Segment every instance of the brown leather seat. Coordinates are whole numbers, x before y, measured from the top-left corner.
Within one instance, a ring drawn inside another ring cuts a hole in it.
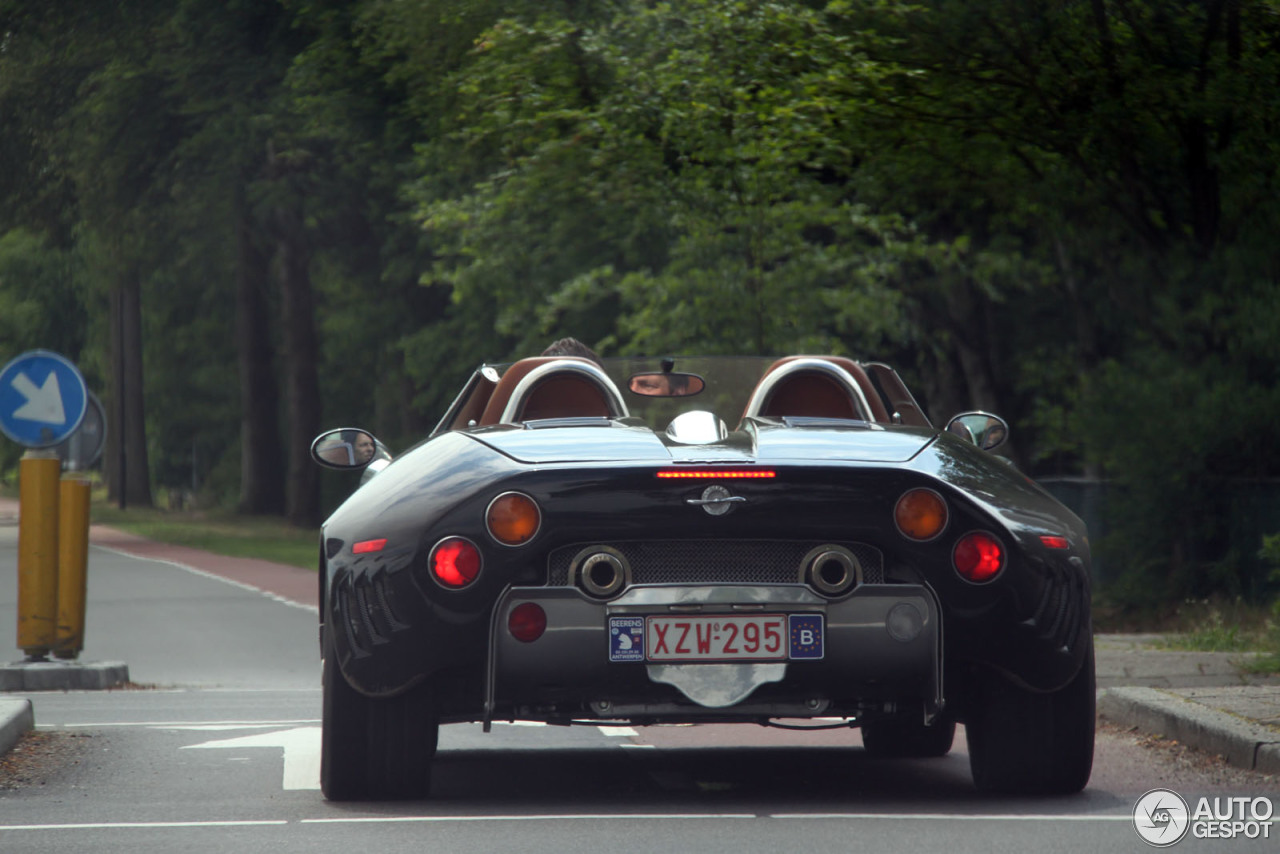
[[[609,417],[620,414],[616,403],[611,405],[609,391],[593,375],[572,370],[549,372],[523,393],[513,417],[506,419],[512,422],[551,418],[576,417]],[[589,360],[572,357],[532,357],[520,361],[510,366],[499,381],[488,401],[478,424],[482,426],[500,423],[518,387],[535,370],[556,362],[580,362],[595,367]],[[614,389],[614,399],[620,402],[621,398]]]
[[[772,386],[754,414],[769,417],[783,417],[787,416],[856,419],[868,418],[885,424],[890,421],[888,412],[866,373],[858,363],[846,357],[836,356],[789,356],[775,361],[765,372],[752,395],[753,400],[775,371],[797,360],[818,360],[835,366],[846,372],[859,389],[870,412],[863,413],[861,404],[835,375],[816,369],[811,370],[801,369],[771,381]]]
[[[758,414],[772,417],[795,416],[853,419],[861,418],[850,395],[837,381],[830,377],[816,373],[801,373],[786,379],[779,383]]]

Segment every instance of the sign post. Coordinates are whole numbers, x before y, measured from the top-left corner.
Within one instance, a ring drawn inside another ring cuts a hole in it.
[[[88,535],[91,483],[87,478],[71,472],[63,476],[60,482],[59,499],[59,541],[57,569],[57,617],[53,648],[54,655],[60,659],[75,659],[83,649],[86,605]]]
[[[107,432],[104,407],[96,395],[89,391],[86,411],[78,427],[65,439],[52,448],[63,462],[64,471],[71,473],[89,470],[98,460],[104,448]]]
[[[28,450],[20,462],[20,500],[18,568],[18,620],[17,645],[26,654],[28,662],[46,659],[55,642],[58,583],[59,519],[59,476],[62,464],[52,452]]]
[[[58,659],[75,659],[83,649],[86,606],[88,539],[91,481],[80,472],[88,470],[98,459],[105,444],[106,432],[104,409],[97,396],[90,392],[87,409],[79,427],[65,440],[52,448],[62,461],[64,472],[60,486],[57,623],[53,652]]]
[[[89,395],[83,377],[73,363],[57,353],[37,349],[20,355],[0,370],[0,432],[29,449],[20,462],[18,579],[19,583],[18,645],[31,661],[43,661],[57,644],[59,572],[60,471],[63,465],[57,453],[49,449],[67,439],[79,428],[88,407]],[[87,538],[87,525],[83,535],[78,531],[63,531],[64,536]]]

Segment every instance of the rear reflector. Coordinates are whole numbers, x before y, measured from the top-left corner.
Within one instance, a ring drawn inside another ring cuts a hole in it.
[[[777,477],[774,470],[701,469],[681,470],[676,469],[659,470],[656,475],[660,479],[767,479]]]
[[[1049,548],[1056,549],[1068,549],[1071,545],[1065,537],[1048,535],[1044,535],[1040,537],[1042,544]]]
[[[352,549],[353,554],[361,554],[382,551],[387,542],[386,538],[357,542],[353,544]]]
[[[542,607],[535,603],[525,602],[515,607],[510,613],[508,619],[508,628],[511,635],[521,642],[529,643],[535,641],[541,637],[545,631],[547,624],[546,614]]]

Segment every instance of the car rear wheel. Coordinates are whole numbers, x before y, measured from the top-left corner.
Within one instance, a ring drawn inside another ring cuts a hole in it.
[[[915,720],[891,720],[869,723],[861,727],[862,738],[867,754],[875,758],[924,758],[944,756],[952,749],[956,724],[952,721],[941,721],[929,726]]]
[[[431,762],[437,745],[438,723],[428,685],[420,685],[404,694],[389,698],[369,698],[355,691],[341,674],[332,643],[326,638],[322,672],[323,692],[321,758],[321,787],[325,797],[333,801],[372,799],[412,799],[425,797],[429,791]]]
[[[1004,793],[1070,794],[1082,790],[1090,777],[1093,760],[1096,712],[1094,654],[1091,640],[1081,669],[1066,687],[1051,693],[1032,692],[995,673],[982,673],[974,686],[974,697],[965,722],[971,769],[975,785],[981,791]]]

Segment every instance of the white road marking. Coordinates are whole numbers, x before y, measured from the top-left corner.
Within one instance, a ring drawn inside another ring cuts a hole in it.
[[[405,823],[471,822],[498,821],[578,821],[619,820],[661,820],[754,819],[762,817],[754,814],[677,814],[646,813],[642,814],[551,814],[511,815],[435,816],[397,816],[302,819],[300,824],[350,824]]]
[[[1132,815],[1065,815],[1043,814],[964,814],[946,813],[934,814],[892,813],[796,813],[794,814],[772,814],[767,817],[778,819],[804,819],[867,820],[876,819],[934,821],[999,821],[1022,822],[1074,821],[1132,821]]]
[[[168,821],[146,822],[114,822],[66,824],[0,825],[0,831],[77,830],[174,828],[199,828],[204,827],[215,828],[257,826],[280,826],[289,824],[289,820],[227,820],[223,821]]]
[[[9,831],[35,831],[176,828],[208,828],[309,825],[429,823],[540,822],[552,821],[579,822],[610,820],[631,820],[635,821],[789,819],[928,821],[982,821],[1005,822],[1132,822],[1132,815],[1050,814],[831,813],[795,814],[712,813],[666,814],[660,813],[610,814],[586,814],[466,815],[414,816],[374,816],[285,820],[159,821],[147,822],[118,822],[0,825],[0,834]]]
[[[177,731],[216,732],[249,729],[268,729],[280,726],[277,724],[205,724],[201,725],[178,725],[163,727],[167,729]]]
[[[1010,814],[1002,815],[980,814],[878,814],[874,813],[824,814],[765,814],[733,813],[723,814],[703,813],[681,814],[644,813],[620,814],[576,814],[385,816],[301,819],[300,824],[356,824],[509,821],[587,821],[610,820],[690,820],[797,819],[888,819],[900,821],[923,820],[1052,822],[1057,821],[1132,821],[1132,815],[1092,815]]]
[[[266,747],[279,747],[283,752],[282,786],[284,790],[319,790],[321,720],[313,719],[292,720],[246,721],[136,721],[62,724],[40,727],[46,729],[132,728],[137,727],[188,732],[225,732],[241,730],[261,730],[265,732],[226,739],[221,739],[185,746],[179,749],[236,749]],[[612,739],[639,735],[632,727],[595,727],[599,732]],[[546,727],[545,722],[513,721],[494,724],[518,727]],[[652,749],[656,746],[619,743],[618,747]]]
[[[321,729],[317,727],[299,727],[292,729],[275,731],[228,739],[217,740],[186,746],[181,749],[236,749],[270,747],[283,749],[283,765],[282,788],[286,790],[320,790],[320,749]]]
[[[284,730],[273,729],[277,724],[263,723],[194,723],[167,725],[159,728],[184,731],[215,732],[243,729],[272,729],[273,731],[233,738],[216,740],[186,746],[181,749],[234,749],[268,747],[280,747],[283,751],[283,766],[282,789],[287,790],[319,790],[321,728],[317,726],[302,726]],[[596,727],[601,733],[613,737],[622,737],[638,735],[634,729],[627,727]],[[498,722],[516,726],[547,726],[541,722],[518,721],[514,722]],[[618,745],[624,747],[639,747],[642,745]]]
[[[299,719],[295,720],[249,721],[140,721],[73,723],[37,726],[43,729],[112,728],[144,727],[162,729],[181,729],[207,727],[240,728],[245,729],[295,726],[304,725],[318,725],[322,722],[318,719]]]
[[[634,728],[626,726],[597,726],[596,729],[602,734],[609,737],[633,737],[639,734]],[[540,721],[513,720],[515,721],[493,721],[494,726],[533,727],[546,727],[550,725]]]
[[[168,565],[208,579],[219,581],[232,586],[259,594],[279,603],[303,610],[315,615],[319,614],[318,607],[286,598],[280,595],[252,585],[199,569],[177,561],[159,558],[141,556],[108,546],[92,544],[94,548],[98,548],[116,555],[138,560],[145,560]]]

